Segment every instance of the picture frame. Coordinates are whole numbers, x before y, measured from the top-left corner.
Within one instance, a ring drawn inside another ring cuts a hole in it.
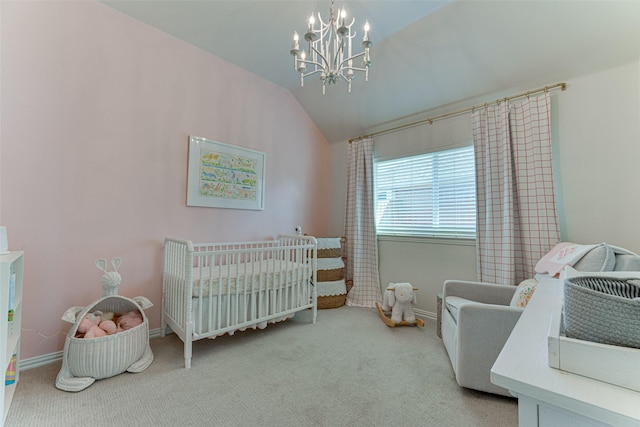
[[[187,196],[187,206],[212,207],[235,209],[264,210],[265,170],[266,157],[265,153],[196,136],[189,136],[188,163]]]

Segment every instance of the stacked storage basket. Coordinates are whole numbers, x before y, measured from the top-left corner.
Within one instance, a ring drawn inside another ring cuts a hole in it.
[[[347,291],[344,274],[345,268],[344,261],[342,257],[342,246],[345,240],[342,236],[332,238],[316,238],[318,251],[317,287],[318,299],[318,309],[327,309],[340,307],[345,304]]]

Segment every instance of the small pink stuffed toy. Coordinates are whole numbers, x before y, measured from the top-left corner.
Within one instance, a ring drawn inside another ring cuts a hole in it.
[[[105,320],[100,323],[99,328],[104,331],[105,331],[107,335],[111,335],[116,333],[117,331],[117,326],[113,320]]]
[[[88,331],[83,335],[85,339],[102,337],[107,335],[107,333],[102,329],[98,326],[95,326],[95,325],[90,327]]]
[[[94,311],[96,312],[86,314],[78,326],[77,331],[81,334],[86,334],[93,326],[98,327],[101,321],[102,315],[102,311]]]
[[[131,311],[126,313],[119,317],[117,325],[119,332],[131,329],[143,323],[143,319],[141,313],[137,311]]]

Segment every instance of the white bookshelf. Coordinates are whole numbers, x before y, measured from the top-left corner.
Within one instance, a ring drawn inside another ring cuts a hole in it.
[[[19,378],[20,344],[21,320],[22,316],[23,262],[24,252],[15,251],[0,256],[0,357],[2,357],[2,365],[6,374],[13,356],[16,355],[15,368],[15,381],[11,384],[0,387],[2,395],[0,397],[0,404],[2,404],[2,425],[6,419]],[[9,309],[13,306],[13,320],[9,321]],[[13,281],[13,290],[10,289]],[[5,385],[7,378],[5,374]]]

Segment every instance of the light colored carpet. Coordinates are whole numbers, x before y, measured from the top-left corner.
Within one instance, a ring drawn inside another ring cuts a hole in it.
[[[295,318],[255,331],[251,330],[195,343],[192,369],[184,369],[182,342],[174,334],[150,340],[155,360],[143,373],[134,374],[126,373],[99,381],[77,394],[61,391],[54,386],[61,362],[21,372],[16,394],[6,421],[6,426],[249,426],[492,426],[517,426],[517,400],[463,389],[457,385],[441,339],[436,336],[434,321],[426,321],[426,327],[386,327],[373,309],[342,307],[337,309],[320,310],[316,326],[310,323],[310,311],[299,313]]]

